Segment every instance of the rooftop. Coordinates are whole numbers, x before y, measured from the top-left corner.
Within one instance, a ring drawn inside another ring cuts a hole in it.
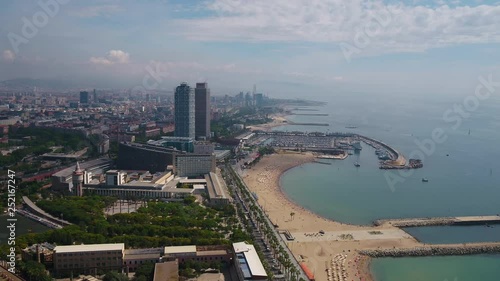
[[[239,242],[237,243],[233,243],[233,247],[234,251],[237,256],[244,275],[246,275],[245,269],[248,269],[251,276],[268,276],[255,249],[253,245],[247,244],[244,242]]]
[[[190,253],[195,253],[197,252],[196,247],[195,245],[189,245],[187,246],[173,246],[165,247],[164,252],[165,255],[171,254]]]
[[[168,262],[156,263],[155,266],[154,273],[154,277],[153,281],[175,281],[179,280],[179,273],[178,262],[176,261],[170,261]]]
[[[182,184],[186,183],[187,184],[205,184],[207,183],[206,179],[181,179],[178,181]]]
[[[112,163],[112,160],[108,158],[100,158],[98,159],[92,160],[84,162],[79,162],[80,168],[80,169],[84,170],[97,166],[104,165],[108,165]],[[76,164],[75,164],[54,174],[53,176],[62,177],[67,177],[71,176],[74,170],[75,170]]]
[[[222,180],[218,174],[211,172],[205,176],[205,177],[207,184],[208,194],[210,199],[223,198],[229,198],[226,193],[226,188],[227,188],[225,183],[224,180]]]
[[[109,251],[124,251],[125,245],[124,243],[118,243],[114,244],[98,244],[78,245],[60,246],[56,246],[54,250],[57,253],[65,253],[84,252],[88,252]]]

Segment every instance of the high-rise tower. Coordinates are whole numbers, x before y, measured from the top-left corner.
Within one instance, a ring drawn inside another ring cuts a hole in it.
[[[75,169],[72,175],[73,190],[72,190],[75,195],[80,197],[83,196],[83,188],[84,174],[80,167],[79,163],[77,162]]]
[[[83,104],[88,104],[89,102],[89,93],[86,91],[81,91],[80,94],[80,103]]]
[[[211,134],[210,129],[210,90],[207,86],[207,83],[196,83],[195,94],[195,134],[196,138],[201,139],[209,139]]]
[[[174,119],[175,123],[175,128],[174,135],[178,137],[188,137],[195,138],[195,97],[194,92],[187,83],[183,82],[181,85],[176,87],[174,98],[175,111],[175,115]]]

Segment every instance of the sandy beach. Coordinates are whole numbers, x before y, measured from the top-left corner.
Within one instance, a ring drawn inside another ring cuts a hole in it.
[[[300,206],[291,201],[282,191],[280,185],[280,178],[283,173],[292,168],[314,160],[314,155],[310,153],[286,152],[266,156],[255,166],[245,172],[244,181],[250,189],[258,195],[259,203],[273,222],[278,225],[280,229],[290,231],[295,238],[295,241],[287,243],[297,260],[305,263],[315,275],[317,281],[342,280],[373,280],[370,274],[369,265],[369,258],[358,254],[356,250],[399,247],[412,247],[420,245],[415,239],[398,228],[391,226],[359,226],[344,224],[323,218]],[[312,184],[303,188],[312,188]],[[319,230],[323,230],[324,234],[320,234]]]
[[[250,126],[246,127],[249,129],[253,131],[259,130],[262,131],[270,131],[272,128],[280,126],[286,125],[288,121],[286,118],[287,114],[281,113],[279,114],[273,114],[270,118],[274,121],[272,121],[268,123]]]

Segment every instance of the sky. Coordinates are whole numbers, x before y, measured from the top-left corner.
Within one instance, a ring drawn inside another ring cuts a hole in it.
[[[81,87],[116,88],[130,88],[138,91],[162,89],[171,90],[182,81],[193,84],[207,81],[214,95],[234,94],[240,91],[251,91],[255,83],[258,92],[277,97],[300,97],[328,95],[340,92],[400,93],[407,95],[462,95],[472,92],[480,77],[492,74],[500,81],[500,1],[474,0],[410,0],[404,1],[326,0],[91,0],[4,0],[0,5],[0,80],[19,78],[52,79],[77,81]]]

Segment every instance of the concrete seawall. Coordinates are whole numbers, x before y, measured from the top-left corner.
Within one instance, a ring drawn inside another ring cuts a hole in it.
[[[390,225],[398,227],[409,227],[432,226],[457,225],[477,225],[496,224],[500,224],[500,216],[496,215],[491,216],[478,216],[456,217],[446,217],[424,218],[395,219],[383,220],[378,220],[374,222],[374,226],[386,225]]]
[[[482,243],[480,244],[464,244],[442,245],[437,245],[426,247],[382,249],[364,250],[359,251],[360,254],[375,258],[380,257],[404,257],[427,256],[435,256],[458,255],[490,254],[495,253],[500,253],[500,243]]]

